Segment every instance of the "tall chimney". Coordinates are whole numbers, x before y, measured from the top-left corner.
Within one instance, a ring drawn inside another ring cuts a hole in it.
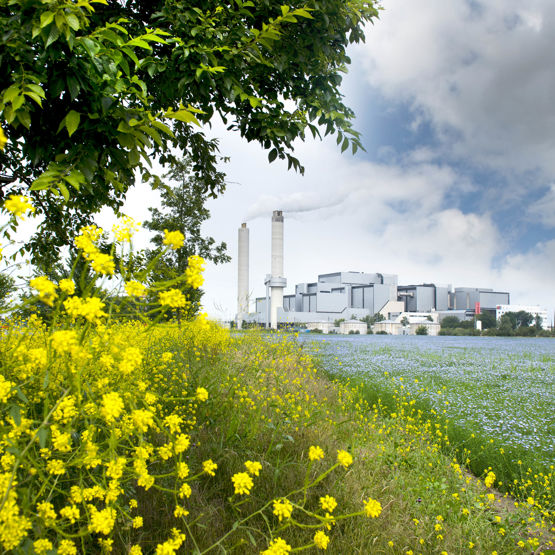
[[[243,320],[249,311],[249,230],[246,223],[242,223],[238,231],[238,291],[237,326],[240,330]]]
[[[283,276],[283,240],[284,236],[283,229],[283,224],[284,220],[282,211],[273,211],[272,220],[271,257],[271,282],[270,280],[271,296],[270,321],[272,329],[277,329],[277,309],[283,307],[283,290],[286,284],[286,280]]]

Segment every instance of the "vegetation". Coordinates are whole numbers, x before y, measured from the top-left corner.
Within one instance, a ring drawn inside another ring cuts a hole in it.
[[[475,317],[476,320],[482,321],[483,335],[496,336],[522,336],[526,337],[537,336],[550,336],[554,334],[542,329],[542,322],[539,316],[535,318],[533,315],[525,311],[520,311],[516,312],[508,312],[502,315],[498,322],[491,312],[483,312]],[[447,316],[441,322],[440,335],[481,335],[480,331],[476,329],[474,320],[460,320],[455,316]]]
[[[417,335],[428,335],[428,330],[427,326],[423,325],[421,325],[417,327],[415,333]]]
[[[119,2],[109,0],[41,1],[14,0],[0,4],[0,122],[8,141],[0,157],[4,198],[10,193],[31,195],[37,213],[47,215],[33,239],[25,248],[33,253],[35,261],[56,260],[59,249],[67,244],[103,205],[119,210],[137,172],[146,180],[157,179],[150,168],[153,158],[164,166],[176,159],[175,150],[189,153],[194,162],[191,169],[213,195],[222,191],[224,183],[218,178],[218,142],[206,138],[200,125],[209,124],[216,115],[248,141],[256,141],[268,151],[269,160],[286,159],[289,166],[302,171],[301,164],[292,154],[294,139],[336,132],[341,149],[360,147],[358,135],[351,127],[352,111],[343,104],[339,88],[348,59],[347,44],[363,41],[363,25],[378,16],[372,1],[329,0],[314,2],[295,0],[283,6],[278,2],[249,2],[134,0]]]
[[[362,382],[368,402],[382,404],[385,410],[396,414],[400,407],[428,420],[431,426],[440,425],[448,453],[455,452],[458,461],[479,476],[493,467],[499,482],[497,487],[523,501],[540,496],[543,505],[555,510],[555,484],[552,415],[555,408],[555,402],[550,392],[554,379],[552,371],[555,360],[550,344],[541,343],[529,344],[494,340],[469,348],[464,338],[448,347],[433,344],[413,346],[405,344],[382,346],[372,344],[352,346],[348,344],[329,342],[318,346],[318,353],[330,373],[344,380]]]

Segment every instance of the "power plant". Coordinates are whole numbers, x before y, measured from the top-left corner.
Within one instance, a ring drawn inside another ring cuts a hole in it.
[[[278,325],[305,323],[330,323],[342,318],[349,321],[379,314],[391,322],[403,314],[425,316],[432,313],[433,318],[428,317],[429,321],[437,321],[448,315],[453,315],[462,320],[484,311],[495,313],[498,306],[511,304],[509,292],[498,292],[488,288],[464,287],[453,288],[449,285],[439,285],[432,283],[413,285],[398,285],[398,276],[394,274],[343,271],[318,275],[317,281],[296,284],[294,294],[283,295],[288,280],[284,277],[284,219],[282,211],[277,210],[272,213],[271,226],[271,273],[265,276],[266,296],[255,298],[255,312],[249,312],[249,231],[245,222],[239,229],[238,268],[238,297],[237,320],[238,327],[244,321],[277,329]]]

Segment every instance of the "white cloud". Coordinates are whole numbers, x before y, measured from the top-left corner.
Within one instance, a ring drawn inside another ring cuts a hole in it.
[[[530,205],[528,212],[531,217],[539,219],[540,222],[547,227],[555,228],[555,184],[552,184],[548,192],[541,198]]]
[[[552,155],[554,144],[555,105],[552,100],[552,92],[555,88],[555,51],[552,47],[552,37],[555,31],[555,4],[550,0],[532,0],[524,5],[516,0],[490,0],[481,3],[458,0],[385,1],[381,20],[368,28],[366,44],[357,48],[355,59],[364,66],[369,83],[380,90],[388,99],[409,102],[414,109],[416,122],[424,118],[430,121],[443,139],[442,147],[450,154],[503,171],[540,169],[548,175],[555,171],[555,160]]]

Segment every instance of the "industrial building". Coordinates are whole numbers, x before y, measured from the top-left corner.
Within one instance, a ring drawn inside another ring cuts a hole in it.
[[[266,296],[254,299],[254,312],[248,312],[248,228],[244,223],[239,230],[239,271],[237,324],[246,321],[276,328],[281,324],[324,324],[331,324],[337,320],[358,320],[380,314],[396,328],[404,313],[415,315],[410,325],[430,322],[429,331],[435,334],[443,317],[452,315],[464,320],[484,310],[495,313],[498,306],[509,305],[510,297],[509,292],[499,292],[486,288],[455,287],[435,284],[399,285],[397,274],[344,271],[317,275],[317,281],[296,284],[294,293],[283,294],[287,283],[283,268],[284,255],[283,250],[284,220],[282,211],[273,211],[271,225],[271,273],[265,277]],[[432,321],[421,318],[422,314],[434,314]]]

